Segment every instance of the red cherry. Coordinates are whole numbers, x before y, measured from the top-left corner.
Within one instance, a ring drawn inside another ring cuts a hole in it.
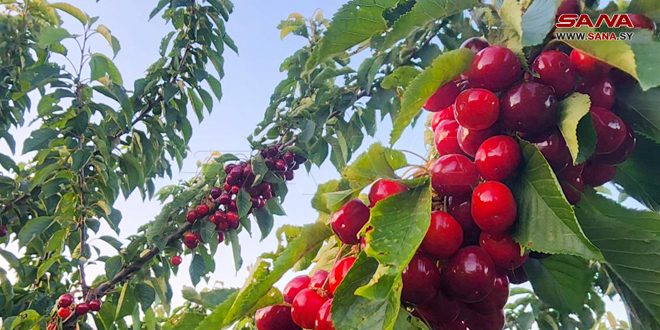
[[[497,267],[510,270],[520,267],[527,259],[527,253],[523,254],[520,245],[516,242],[507,234],[491,234],[482,232],[480,236],[480,245],[489,255]]]
[[[217,233],[217,239],[218,243],[220,243],[224,242],[224,231],[223,233],[222,231]]]
[[[592,107],[601,107],[610,110],[614,104],[616,89],[612,79],[604,77],[596,80],[592,82],[582,82],[578,88],[578,91],[582,93],[588,94],[590,98]]]
[[[195,211],[199,218],[207,215],[210,211],[209,206],[204,204],[201,204],[196,207]]]
[[[583,189],[581,190],[580,190],[576,187],[565,181],[560,181],[560,186],[562,189],[562,191],[568,202],[572,205],[576,205],[581,199],[581,194]]]
[[[493,313],[484,315],[476,312],[469,308],[465,307],[461,309],[458,319],[464,320],[467,325],[468,329],[491,330],[503,330],[505,323],[505,318],[503,309],[498,310]]]
[[[368,221],[370,216],[370,210],[360,199],[353,199],[348,202],[332,215],[330,222],[332,228],[335,233],[343,243],[351,245],[359,243],[358,233]]]
[[[417,253],[412,259],[402,273],[403,285],[401,300],[418,305],[427,302],[433,298],[439,288],[440,276],[440,271],[434,262],[430,259]]]
[[[532,70],[537,73],[539,77],[534,79],[537,81],[553,88],[555,93],[559,97],[564,97],[574,91],[577,78],[576,72],[572,68],[568,55],[556,50],[549,50],[541,53],[534,61],[532,65]]]
[[[636,144],[636,138],[633,130],[630,126],[626,124],[626,130],[627,134],[622,144],[614,151],[610,153],[606,154],[599,154],[592,157],[593,161],[598,163],[610,165],[615,165],[623,163],[632,153],[634,151]]]
[[[71,309],[64,307],[60,307],[58,310],[57,315],[62,319],[66,319],[70,316],[72,312]]]
[[[310,289],[303,289],[295,297],[291,305],[291,316],[294,322],[302,328],[314,329],[316,317],[322,305],[329,299],[321,295],[314,290]]]
[[[431,124],[431,128],[434,133],[439,123],[445,120],[455,120],[453,108],[453,105],[434,113],[432,119]]]
[[[463,241],[463,231],[461,225],[448,213],[441,211],[432,211],[430,225],[422,242],[421,247],[426,254],[437,259],[445,259],[451,257],[460,247]]]
[[[504,128],[508,130],[520,132],[524,134],[532,134],[541,133],[555,124],[557,113],[557,100],[551,87],[535,82],[524,82],[509,89],[502,97],[500,114]]]
[[[300,330],[299,326],[295,324],[292,318],[292,307],[285,305],[275,305],[269,306],[257,310],[255,314],[255,322],[257,330]]]
[[[175,256],[172,256],[170,261],[173,266],[179,266],[182,262],[182,257],[177,255],[173,255]]]
[[[515,172],[519,165],[521,160],[521,153],[517,142],[512,137],[505,135],[499,135],[489,138],[483,142],[477,151],[475,157],[475,164],[482,177],[487,180],[491,180],[502,181],[510,177]]]
[[[197,220],[198,216],[196,212],[197,211],[192,210],[190,211],[188,211],[186,215],[186,221],[190,223],[194,223]]]
[[[493,290],[495,278],[495,270],[493,262],[489,255],[482,248],[475,246],[462,247],[442,268],[441,281],[443,290],[451,296],[463,302],[476,302],[482,300]]]
[[[629,18],[632,22],[634,27],[640,29],[647,29],[653,31],[655,31],[656,27],[654,20],[646,16],[641,14],[629,13],[628,16]]]
[[[478,243],[479,236],[481,231],[472,218],[471,213],[471,202],[470,197],[462,199],[451,198],[449,202],[449,212],[460,225],[461,225],[463,233],[463,246],[479,244]]]
[[[228,229],[236,229],[238,228],[240,224],[239,220],[239,216],[237,213],[233,212],[227,212],[226,215],[226,221],[228,225]]]
[[[616,167],[611,165],[600,164],[591,162],[587,162],[584,170],[582,175],[584,180],[584,183],[592,187],[596,187],[604,184],[612,180],[616,173]]]
[[[294,278],[288,282],[283,291],[283,298],[286,303],[291,303],[295,297],[301,290],[309,287],[310,281],[310,277],[306,275],[301,275]]]
[[[457,154],[444,155],[431,164],[430,170],[433,189],[440,194],[444,196],[463,196],[469,194],[478,181],[479,175],[475,165],[465,156]]]
[[[432,96],[428,99],[424,105],[424,109],[429,111],[434,112],[440,111],[454,103],[454,100],[459,93],[459,89],[454,81],[451,81],[438,88]]]
[[[457,133],[459,124],[453,120],[444,120],[438,124],[434,133],[434,142],[437,151],[440,156],[450,154],[454,154],[462,152],[458,143]]]
[[[478,185],[474,190],[472,195],[471,212],[473,219],[482,231],[490,233],[502,233],[508,230],[515,221],[517,213],[517,208],[515,200],[512,193],[507,186],[502,183],[495,181],[487,181]]]
[[[74,311],[75,309],[75,314],[79,315],[83,315],[89,312],[90,308],[88,304],[84,302],[83,302],[76,305]]]
[[[371,187],[368,196],[370,203],[371,207],[375,206],[377,202],[384,199],[396,194],[407,191],[408,187],[404,184],[400,182],[392,180],[386,179],[378,179]]]
[[[579,14],[581,11],[580,4],[579,0],[564,0],[559,6],[557,10],[557,16],[561,15],[562,14]]]
[[[585,186],[582,174],[584,167],[584,163],[579,165],[570,165],[560,172],[558,176],[560,181],[559,182],[565,196],[570,204],[574,205],[578,203],[581,198],[581,194],[584,190]]]
[[[474,157],[479,147],[485,140],[494,135],[498,133],[498,129],[495,125],[483,130],[469,130],[461,126],[459,126],[457,133],[458,144],[463,152],[469,156]]]
[[[327,279],[329,275],[328,271],[322,270],[318,270],[311,276],[310,281],[309,288],[314,289],[320,289],[327,290],[328,286]]]
[[[335,290],[340,284],[351,268],[356,260],[356,257],[345,257],[337,262],[333,267],[331,271],[328,276],[328,288],[330,292],[334,294]]]
[[[594,80],[602,77],[606,75],[609,71],[611,67],[605,63],[579,50],[575,49],[571,52],[569,58],[572,65],[581,76],[588,80]]]
[[[463,48],[471,50],[475,54],[484,49],[490,46],[490,44],[484,39],[477,37],[472,37],[467,39],[461,44],[460,48]]]
[[[503,309],[509,297],[509,280],[505,274],[497,272],[495,278],[493,290],[491,292],[484,300],[474,303],[468,305],[469,308],[481,314],[491,314]]]
[[[63,294],[58,298],[58,306],[61,307],[68,307],[73,303],[74,299],[74,298],[71,294],[67,293]]]
[[[460,312],[460,308],[459,303],[443,294],[442,291],[438,291],[438,292],[433,299],[426,303],[417,307],[416,309],[424,319],[433,325],[439,325],[454,321],[458,316]]]
[[[331,297],[323,304],[319,310],[315,320],[315,325],[314,330],[335,330],[335,328],[332,319],[331,312],[333,299]]]
[[[591,107],[590,111],[592,116],[592,122],[597,135],[596,152],[598,154],[607,154],[616,151],[623,143],[626,138],[627,132],[627,128],[625,122],[615,114],[603,108],[595,107]]]
[[[499,101],[497,95],[488,90],[480,88],[471,88],[460,93],[456,98],[454,105],[454,112],[457,122],[462,126],[474,130],[482,130],[488,128],[496,122],[499,115]]]
[[[194,249],[198,246],[199,242],[199,235],[194,232],[188,231],[183,234],[183,242],[186,247],[190,249]]]
[[[555,172],[559,172],[572,163],[572,158],[567,145],[561,133],[558,128],[555,127],[542,134],[527,139],[536,146],[543,155]]]
[[[508,48],[497,46],[490,46],[478,52],[473,59],[470,69],[467,74],[469,82],[473,87],[485,88],[494,92],[498,92],[503,90],[521,78],[522,74],[522,68],[519,58]]]
[[[100,311],[101,307],[102,304],[100,300],[96,299],[92,299],[94,300],[89,301],[88,305],[90,310],[96,312]]]

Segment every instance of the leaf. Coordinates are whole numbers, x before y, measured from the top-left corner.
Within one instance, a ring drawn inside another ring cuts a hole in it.
[[[254,210],[254,214],[261,233],[261,240],[265,239],[271,231],[273,227],[274,220],[273,215],[269,212],[267,208],[259,208]]]
[[[115,37],[112,36],[111,32],[105,25],[101,24],[99,24],[95,30],[95,31],[103,36],[111,47],[113,51],[113,56],[116,56],[118,52],[120,49],[120,45],[118,41]]]
[[[59,43],[63,40],[72,37],[72,36],[66,29],[62,28],[49,26],[45,26],[40,30],[37,41],[37,46],[41,48],[49,47]]]
[[[584,192],[580,203],[575,208],[581,225],[587,235],[601,250],[608,265],[608,273],[613,274],[612,279],[626,299],[626,303],[639,319],[646,320],[643,324],[651,328],[660,328],[660,213],[628,209],[590,190]]]
[[[105,261],[105,274],[108,279],[111,279],[121,270],[122,266],[122,260],[120,256],[115,256],[111,257]]]
[[[201,277],[206,273],[206,269],[203,257],[196,253],[193,256],[189,269],[190,277],[193,285],[197,285],[200,281]]]
[[[143,312],[149,309],[155,300],[155,291],[153,287],[145,283],[139,283],[135,286],[134,293],[135,297],[140,304]]]
[[[123,85],[123,81],[119,71],[111,59],[104,55],[99,53],[95,53],[91,55],[90,62],[91,80],[97,80],[102,82],[101,78],[106,77],[110,78],[111,81],[119,85]]]
[[[370,146],[368,150],[355,159],[356,160],[342,171],[342,177],[347,180],[352,188],[359,190],[379,178],[384,178],[399,179],[394,171],[407,165],[407,161],[405,155],[400,151],[384,147],[377,143]]]
[[[243,261],[242,257],[241,256],[241,248],[237,233],[235,230],[233,230],[226,233],[226,237],[230,243],[231,247],[232,247],[232,251],[234,262],[235,270],[237,271],[242,267]]]
[[[531,2],[531,3],[522,16],[522,45],[526,47],[541,44],[545,39],[548,34],[554,27],[556,11],[557,11],[557,1],[553,0],[536,0]]]
[[[655,22],[660,21],[660,8],[655,0],[632,0],[627,8],[627,12],[632,13],[640,13],[652,18]]]
[[[237,204],[238,212],[239,217],[245,217],[249,212],[252,207],[252,203],[250,194],[244,189],[241,189],[238,194],[236,204]]]
[[[399,330],[428,330],[429,328],[424,321],[412,315],[407,311],[405,309],[401,309],[396,320],[394,327],[394,329]]]
[[[120,251],[123,245],[119,240],[111,236],[105,235],[98,238],[104,241],[110,245],[118,251]]]
[[[447,52],[437,57],[431,65],[418,75],[415,78],[406,89],[403,95],[401,103],[401,109],[393,124],[393,129],[390,136],[390,144],[394,144],[399,139],[405,128],[409,126],[414,118],[419,114],[422,106],[429,97],[435,92],[437,88],[448,82],[461,73],[468,69],[474,53],[466,49],[459,49]]]
[[[522,40],[523,36],[522,23],[522,4],[515,0],[504,0],[499,12],[501,18],[502,32],[498,35],[499,39],[495,39],[495,43],[501,43],[503,44],[517,53],[522,52]]]
[[[391,31],[387,34],[382,49],[388,48],[401,39],[405,38],[417,29],[422,29],[430,23],[461,12],[466,9],[481,5],[479,0],[463,0],[459,1],[451,0],[418,0],[410,11],[401,16],[394,24]]]
[[[43,127],[32,132],[30,136],[24,143],[23,150],[23,154],[28,152],[42,149],[47,148],[49,144],[53,139],[57,137],[58,131],[47,127]]]
[[[652,139],[657,143],[660,143],[660,111],[657,111],[657,106],[660,102],[660,88],[654,88],[642,93],[640,88],[635,87],[621,90],[617,90],[617,95],[620,107],[618,113],[627,123],[633,127],[635,131],[643,134]]]
[[[56,255],[48,259],[39,265],[37,272],[37,278],[39,279],[57,262],[61,259],[61,255]]]
[[[553,254],[564,254],[580,256],[586,259],[603,260],[600,252],[586,237],[579,226],[573,209],[566,199],[552,170],[543,156],[535,146],[525,141],[521,141],[521,146],[524,163],[519,180],[514,187],[513,191],[518,203],[518,218],[513,233],[513,238],[527,248],[536,251]]]
[[[660,212],[660,181],[657,180],[660,176],[660,144],[657,143],[643,136],[637,136],[637,141],[635,149],[630,157],[623,163],[618,165],[614,182],[624,188],[625,193],[631,196],[653,211]]]
[[[393,72],[384,77],[381,83],[381,87],[384,89],[392,89],[398,87],[404,88],[419,74],[419,70],[411,66],[401,66],[396,68]]]
[[[559,124],[558,124],[573,159],[573,164],[583,163],[589,158],[595,149],[596,141],[596,134],[592,124],[592,120],[589,111],[591,103],[589,96],[578,93],[573,93],[559,103]]]
[[[1,166],[7,170],[13,170],[16,172],[20,171],[16,164],[10,157],[0,153],[0,166]]]
[[[542,301],[561,312],[570,312],[578,310],[586,303],[588,291],[591,287],[593,276],[593,272],[590,270],[588,261],[576,256],[562,255],[553,255],[546,258],[540,259],[530,259],[524,264],[524,269],[536,294]]]
[[[87,24],[89,19],[88,15],[78,8],[68,3],[60,2],[56,3],[54,3],[50,4],[51,7],[62,11],[72,16],[82,23],[83,25]]]
[[[74,171],[78,171],[84,166],[88,163],[92,155],[91,151],[87,149],[79,149],[74,152],[72,156],[72,162],[71,169]]]
[[[53,223],[53,217],[49,216],[42,216],[28,220],[26,224],[22,227],[17,236],[19,241],[19,246],[23,247],[27,245],[32,239],[41,234]]]
[[[373,36],[383,31],[387,28],[387,24],[382,14],[387,9],[396,5],[397,0],[352,0],[345,4],[335,13],[331,22],[324,36],[320,41],[318,46],[306,64],[308,70],[327,59],[371,38]]]

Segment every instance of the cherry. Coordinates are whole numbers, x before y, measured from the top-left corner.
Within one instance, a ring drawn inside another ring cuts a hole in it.
[[[314,330],[335,330],[335,328],[332,319],[331,312],[333,299],[330,298],[323,304],[319,310],[315,320],[315,325]]]
[[[601,78],[589,83],[584,82],[579,85],[578,90],[579,92],[588,94],[590,98],[592,107],[600,107],[605,109],[610,110],[614,104],[616,89],[612,80],[612,79],[604,77],[606,78]]]
[[[484,179],[489,180],[503,181],[511,176],[515,172],[519,165],[521,160],[521,153],[517,142],[511,137],[507,135],[498,135],[489,138],[483,142],[477,151],[475,157],[475,164],[479,172]]]
[[[178,255],[173,255],[175,256],[172,256],[170,261],[173,266],[179,266],[182,262],[182,257]]]
[[[222,190],[221,189],[217,187],[213,187],[210,192],[210,195],[212,199],[215,199],[219,197],[222,192]]]
[[[640,29],[647,29],[653,31],[655,31],[656,27],[654,20],[646,16],[641,14],[629,13],[628,16],[629,18],[632,22],[634,27]]]
[[[555,93],[559,97],[564,97],[574,91],[577,78],[576,72],[572,69],[569,57],[562,52],[555,50],[549,50],[541,53],[534,61],[532,65],[532,69],[539,77],[534,80],[553,88]]]
[[[509,280],[505,274],[497,272],[495,278],[494,287],[490,294],[487,295],[485,299],[468,305],[469,308],[481,314],[491,314],[503,309],[509,297]]]
[[[218,203],[227,206],[225,205],[229,205],[231,202],[231,196],[227,193],[222,193],[218,199]],[[231,188],[230,189],[231,191]]]
[[[382,179],[378,179],[371,187],[368,196],[370,203],[371,207],[375,206],[377,202],[384,199],[396,194],[407,191],[408,187],[404,184],[400,182],[394,180]]]
[[[482,248],[475,246],[470,246],[460,249],[443,267],[441,277],[441,282],[443,290],[451,296],[463,302],[476,302],[482,300],[493,290],[495,278],[495,273],[494,264],[491,258]]]
[[[445,259],[451,257],[460,247],[463,242],[463,231],[461,225],[448,213],[441,211],[432,211],[431,216],[430,225],[420,246],[426,254],[437,259]]]
[[[92,299],[94,300],[89,301],[88,305],[90,310],[96,312],[100,311],[101,307],[102,304],[100,300],[96,299]]]
[[[227,212],[226,215],[226,219],[229,229],[236,229],[238,228],[240,224],[239,220],[239,216],[237,213],[233,212]]]
[[[508,130],[520,132],[524,134],[533,134],[542,132],[552,126],[556,122],[557,112],[557,100],[551,87],[535,82],[524,82],[509,89],[502,97],[500,114],[504,128]]]
[[[440,277],[440,272],[435,263],[430,259],[417,253],[412,259],[402,273],[403,285],[401,300],[417,305],[425,303],[432,299],[439,287]]]
[[[294,322],[302,328],[313,329],[315,325],[315,321],[321,306],[329,299],[323,296],[314,290],[310,289],[303,289],[295,297],[291,305],[291,316]]]
[[[337,262],[333,267],[331,271],[328,276],[328,288],[330,292],[334,294],[335,291],[349,271],[357,259],[354,257],[345,257]]]
[[[482,232],[480,236],[480,241],[479,245],[487,252],[497,267],[510,270],[520,267],[528,258],[527,254],[522,252],[520,245],[516,242],[507,234],[491,234]]]
[[[460,48],[463,48],[471,50],[475,54],[484,49],[490,46],[490,44],[484,39],[477,37],[472,37],[467,39],[461,44]]]
[[[527,139],[536,146],[543,155],[555,172],[559,172],[568,166],[573,161],[567,145],[561,133],[558,128],[555,127],[542,134]]]
[[[198,216],[196,212],[197,211],[192,210],[190,211],[188,211],[186,215],[186,221],[190,223],[194,223],[197,220]]]
[[[285,171],[286,169],[286,162],[284,160],[280,159],[279,159],[275,161],[275,169],[279,171]]]
[[[295,297],[301,290],[309,287],[310,283],[310,277],[306,275],[301,275],[294,278],[288,282],[283,291],[283,298],[286,303],[291,303]]]
[[[479,175],[475,165],[465,156],[457,154],[443,155],[430,165],[431,178],[433,189],[440,194],[446,196],[463,196],[469,194],[478,181]]]
[[[517,213],[517,208],[515,200],[512,193],[506,185],[497,181],[487,181],[478,185],[474,190],[472,195],[471,212],[473,219],[482,231],[490,233],[502,233],[508,230],[515,221]]]
[[[597,135],[596,154],[606,154],[611,153],[621,146],[626,138],[627,132],[627,128],[625,122],[612,112],[600,107],[591,107],[590,112],[592,116],[592,122]]]
[[[224,234],[222,231],[217,233],[217,239],[218,243],[220,243],[224,242]]]
[[[434,113],[431,122],[431,127],[433,132],[435,132],[436,128],[437,128],[438,124],[444,120],[455,120],[454,114],[453,105]]]
[[[458,302],[448,297],[441,292],[443,291],[438,291],[434,298],[428,302],[415,308],[425,320],[433,325],[439,325],[454,321],[458,316],[460,312],[460,307]]]
[[[636,138],[634,132],[630,126],[626,124],[626,130],[627,134],[623,142],[616,150],[612,152],[607,154],[601,154],[592,156],[593,161],[603,164],[612,165],[616,165],[622,163],[631,155],[635,148],[636,142]]]
[[[240,192],[240,187],[238,186],[232,186],[230,190],[230,193],[235,194],[233,195],[238,194],[239,190]]]
[[[449,202],[449,212],[460,225],[461,225],[463,233],[463,246],[479,244],[478,243],[479,236],[481,231],[472,218],[471,213],[471,202],[469,197],[465,199],[461,199],[451,198]]]
[[[58,298],[58,306],[61,307],[68,307],[73,303],[74,299],[74,298],[71,294],[67,293],[63,294]]]
[[[288,165],[293,165],[295,162],[295,158],[294,154],[290,151],[288,151],[283,155],[283,159],[287,164]]]
[[[508,279],[511,284],[522,284],[528,281],[528,279],[523,267],[520,267],[513,270],[507,270],[506,273]]]
[[[368,222],[370,215],[370,210],[360,199],[353,199],[348,202],[332,215],[330,222],[332,228],[335,233],[343,243],[351,245],[359,243],[359,239],[357,236],[362,227]]]
[[[578,187],[576,187],[565,181],[560,181],[560,186],[562,189],[562,191],[568,202],[572,205],[576,205],[581,199],[581,194],[583,190],[583,187],[581,191]]]
[[[200,240],[199,235],[199,234],[195,232],[188,231],[183,234],[183,242],[186,247],[190,249],[195,249],[198,245]]]
[[[557,10],[557,16],[561,15],[562,14],[578,14],[581,12],[579,0],[565,0],[563,1],[562,1]]]
[[[76,305],[74,311],[75,309],[75,314],[79,315],[83,315],[89,312],[90,308],[90,307],[87,303],[83,302]]]
[[[255,323],[257,330],[298,330],[301,328],[295,324],[292,318],[292,307],[285,305],[272,305],[257,310],[255,314]]]
[[[495,46],[490,46],[478,52],[473,59],[471,66],[467,74],[469,82],[473,87],[485,88],[494,92],[498,92],[503,90],[522,77],[522,68],[519,58],[509,49],[505,47]]]
[[[479,147],[485,140],[494,135],[498,133],[498,127],[492,126],[484,130],[470,130],[463,127],[459,126],[457,133],[458,143],[462,151],[469,156],[474,157]]]
[[[0,237],[5,237],[8,233],[7,227],[4,225],[0,225]]]
[[[604,184],[612,180],[616,173],[616,167],[611,165],[600,164],[593,162],[587,162],[584,170],[582,175],[584,180],[584,183],[592,187],[596,187]]]
[[[471,88],[460,93],[456,98],[454,105],[454,114],[457,122],[462,126],[468,129],[477,130],[482,130],[491,126],[496,122],[499,115],[499,101],[497,95],[488,90],[480,88]]]
[[[66,319],[70,316],[72,312],[71,309],[64,307],[60,307],[57,312],[58,317],[59,317],[62,319]]]
[[[503,309],[498,310],[493,313],[484,315],[476,312],[470,309],[471,308],[463,307],[460,312],[459,319],[463,319],[469,329],[490,330],[503,330],[505,323],[505,318]]]
[[[433,112],[441,111],[449,106],[454,103],[454,100],[459,93],[459,89],[454,81],[450,81],[437,89],[432,96],[428,99],[424,105],[424,109]]]
[[[572,65],[581,76],[588,80],[594,80],[602,77],[606,75],[610,70],[610,66],[603,62],[579,50],[575,49],[570,53],[569,58]]]
[[[320,289],[327,290],[328,286],[327,279],[329,275],[328,271],[322,270],[318,270],[311,276],[310,281],[309,288],[316,289]]]
[[[584,168],[584,164],[577,165],[569,165],[563,170],[559,173],[559,182],[565,196],[570,204],[574,205],[578,203],[581,198],[581,194],[584,190],[585,186],[582,174]]]
[[[434,142],[437,151],[440,156],[450,154],[460,154],[462,151],[458,143],[457,133],[459,125],[455,120],[444,120],[438,124],[434,133]]]

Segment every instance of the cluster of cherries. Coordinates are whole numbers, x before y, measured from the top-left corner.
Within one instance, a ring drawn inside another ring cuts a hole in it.
[[[57,312],[58,317],[62,319],[67,319],[73,314],[81,316],[90,312],[96,312],[100,311],[102,303],[99,299],[92,299],[88,301],[74,304],[74,299],[73,295],[69,293],[65,293],[58,298],[57,305],[59,308]]]
[[[263,181],[255,186],[254,184],[256,177],[251,163],[243,161],[235,164],[229,164],[225,166],[226,179],[222,187],[212,187],[209,196],[205,197],[203,202],[187,212],[186,221],[192,224],[199,220],[207,219],[216,226],[219,243],[223,242],[227,231],[238,229],[240,225],[237,201],[241,187],[251,195],[251,210],[263,208],[269,200],[276,196],[272,183]],[[293,172],[301,166],[307,159],[290,151],[282,150],[282,146],[278,144],[264,149],[260,152],[268,169],[285,180],[289,181],[293,179]],[[189,249],[195,249],[201,241],[201,235],[195,231],[187,231],[182,236],[183,244]],[[180,256],[176,255],[171,257],[170,263],[174,266],[178,266],[183,261]]]

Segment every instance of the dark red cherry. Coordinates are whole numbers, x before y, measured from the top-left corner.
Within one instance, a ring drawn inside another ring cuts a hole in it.
[[[434,141],[437,151],[440,156],[450,154],[460,154],[462,151],[458,143],[457,133],[459,125],[456,121],[452,120],[444,120],[438,124],[434,133]]]
[[[333,299],[330,298],[322,305],[319,311],[315,320],[315,325],[314,330],[335,330],[335,328],[332,319],[331,312]]]
[[[557,10],[557,16],[561,15],[562,14],[579,14],[581,11],[580,5],[580,1],[578,0],[565,0],[563,1],[562,1]]]
[[[582,192],[584,191],[585,186],[582,174],[584,168],[584,164],[575,165],[569,164],[565,169],[561,171],[558,175],[559,182],[563,192],[569,203],[573,205],[577,204],[580,201]]]
[[[89,312],[90,311],[90,307],[89,306],[86,302],[82,302],[82,303],[77,304],[74,309],[76,315],[83,315]]]
[[[505,317],[503,308],[493,313],[484,315],[472,310],[468,306],[462,308],[458,318],[464,320],[467,325],[468,329],[491,330],[503,330],[505,323]]]
[[[454,81],[451,81],[438,88],[432,96],[428,99],[424,105],[424,109],[433,112],[441,111],[454,103],[454,100],[459,93],[459,89]]]
[[[463,127],[474,130],[482,130],[491,126],[496,122],[499,115],[499,101],[497,95],[488,90],[480,88],[471,88],[460,93],[456,98],[454,105],[454,114],[457,122]]]
[[[255,323],[257,330],[297,330],[302,328],[295,324],[292,318],[292,307],[285,305],[272,305],[257,310],[255,314]]]
[[[528,281],[528,279],[523,267],[520,267],[513,270],[507,270],[506,273],[508,279],[511,284],[522,284]]]
[[[205,204],[201,204],[196,207],[195,211],[198,216],[199,217],[207,216],[210,210],[209,206]]]
[[[434,113],[432,119],[431,124],[431,128],[434,133],[436,129],[438,125],[438,124],[444,120],[455,120],[453,108],[453,105]]]
[[[333,267],[328,277],[328,288],[333,295],[335,291],[349,271],[355,262],[357,258],[350,256],[342,259],[337,262]]]
[[[461,225],[463,233],[463,246],[478,244],[478,241],[481,231],[472,218],[471,213],[471,199],[469,196],[465,198],[451,198],[448,204],[449,212],[460,225]]]
[[[558,97],[564,97],[574,91],[577,77],[576,72],[572,69],[569,57],[562,52],[555,50],[549,50],[541,53],[534,61],[532,65],[532,70],[537,73],[538,77],[534,79],[541,83],[549,86],[553,88],[555,93]]]
[[[182,262],[182,257],[177,255],[173,255],[175,256],[172,256],[170,261],[173,266],[179,266]]]
[[[291,303],[295,297],[301,290],[309,288],[310,284],[310,277],[306,275],[301,275],[295,277],[288,282],[283,291],[283,298],[286,303]]]
[[[378,179],[371,187],[368,196],[370,202],[370,206],[373,207],[379,201],[389,197],[396,194],[407,191],[408,187],[404,184],[400,182],[394,180],[384,179]]]
[[[186,221],[190,223],[194,223],[197,220],[198,216],[196,212],[197,211],[192,210],[190,211],[188,211],[186,215]]]
[[[490,46],[478,52],[474,57],[470,68],[467,74],[470,85],[474,87],[485,88],[494,92],[502,91],[520,79],[522,75],[522,69],[520,61],[516,54],[508,48],[497,46]]]
[[[627,134],[622,144],[614,151],[610,153],[606,154],[600,154],[592,156],[592,160],[598,163],[612,165],[617,165],[622,163],[631,155],[635,148],[636,142],[636,138],[633,130],[630,126],[626,124],[626,130]]]
[[[474,303],[468,305],[469,308],[483,315],[486,314],[491,314],[503,309],[509,297],[509,281],[507,277],[504,273],[497,272],[495,278],[493,290],[491,292],[484,300]]]
[[[482,300],[493,290],[495,278],[495,270],[493,262],[489,255],[482,248],[475,246],[462,247],[447,263],[443,265],[441,277],[441,282],[443,290],[451,296],[463,302],[476,302]]]
[[[570,152],[561,132],[558,128],[555,127],[542,134],[528,138],[529,142],[533,143],[543,155],[555,172],[559,172],[572,163],[572,158]]]
[[[6,226],[4,225],[0,225],[0,238],[4,237],[8,234],[8,230]]]
[[[611,67],[605,63],[579,50],[575,49],[570,54],[569,58],[574,69],[584,78],[591,81],[602,77],[606,75],[609,71]]]
[[[504,129],[520,132],[524,134],[534,134],[541,133],[555,124],[557,115],[557,100],[551,87],[535,82],[524,82],[509,89],[502,97],[500,115]]]
[[[324,270],[316,270],[314,274],[311,276],[310,281],[309,288],[316,289],[320,289],[327,290],[328,286],[327,279],[329,275],[329,272]]]
[[[71,294],[67,293],[63,294],[58,298],[58,306],[61,307],[68,307],[73,303],[74,299],[74,298]]]
[[[183,234],[183,242],[186,247],[190,249],[194,249],[198,246],[200,239],[199,233],[188,231]]]
[[[427,302],[433,298],[439,287],[440,277],[440,272],[436,264],[430,259],[417,253],[412,259],[402,273],[403,285],[401,300],[417,305]]]
[[[461,126],[459,126],[457,134],[458,143],[462,151],[469,156],[474,157],[479,147],[485,140],[494,135],[498,133],[498,129],[495,125],[483,130],[469,130]]]
[[[653,31],[655,31],[656,27],[654,20],[646,16],[641,14],[629,13],[628,16],[629,18],[632,22],[634,27],[640,29],[647,29]]]
[[[524,254],[519,244],[512,239],[508,234],[491,234],[482,232],[480,236],[480,245],[489,255],[497,267],[510,270],[520,267],[527,259],[527,253]]]
[[[313,329],[315,325],[315,321],[319,311],[322,306],[328,299],[328,298],[311,289],[303,289],[295,297],[291,305],[291,316],[295,324],[303,328],[309,329]]]
[[[332,215],[330,222],[332,229],[342,242],[346,244],[356,244],[360,241],[357,236],[362,227],[368,222],[370,215],[370,210],[360,199],[353,199],[348,202]]]
[[[595,131],[597,136],[596,151],[597,154],[607,154],[616,151],[623,143],[626,138],[627,132],[627,128],[624,121],[612,112],[603,108],[593,107],[590,110]]]
[[[424,319],[432,325],[438,325],[448,323],[454,321],[458,316],[460,312],[460,307],[458,302],[448,297],[439,290],[435,297],[426,303],[417,307],[416,309]]]
[[[612,108],[615,99],[616,89],[613,82],[610,78],[605,77],[596,80],[592,82],[584,83],[586,82],[581,83],[578,89],[579,92],[588,94],[590,98],[592,107],[600,107],[609,110]]]
[[[484,39],[477,37],[472,37],[467,39],[461,44],[460,48],[463,48],[471,50],[475,54],[489,46],[491,45]]]
[[[474,220],[481,230],[488,233],[502,233],[507,231],[515,221],[517,214],[517,208],[515,200],[512,193],[508,187],[502,183],[497,181],[487,181],[478,185],[473,191],[471,205],[471,213]]]
[[[566,181],[560,180],[559,182],[562,189],[562,191],[568,202],[572,205],[576,205],[581,199],[582,190],[580,190]]]
[[[604,184],[614,179],[616,172],[616,168],[615,166],[596,163],[594,162],[587,162],[582,175],[584,180],[584,183],[592,187],[596,187]]]
[[[102,305],[100,300],[96,299],[91,299],[88,304],[91,311],[96,312],[100,311]]]
[[[431,216],[430,225],[422,242],[421,247],[425,254],[437,259],[445,259],[450,257],[461,247],[463,240],[463,231],[461,225],[448,213],[441,211],[432,211]]]
[[[431,178],[433,189],[440,194],[444,196],[463,196],[469,194],[478,181],[479,175],[475,165],[466,157],[462,155],[455,154],[442,156],[433,163],[430,168]]]
[[[475,157],[475,164],[482,177],[487,180],[491,180],[502,181],[510,177],[514,174],[520,163],[521,159],[520,149],[517,142],[511,137],[507,135],[498,135],[489,138],[483,142],[477,151]]]

